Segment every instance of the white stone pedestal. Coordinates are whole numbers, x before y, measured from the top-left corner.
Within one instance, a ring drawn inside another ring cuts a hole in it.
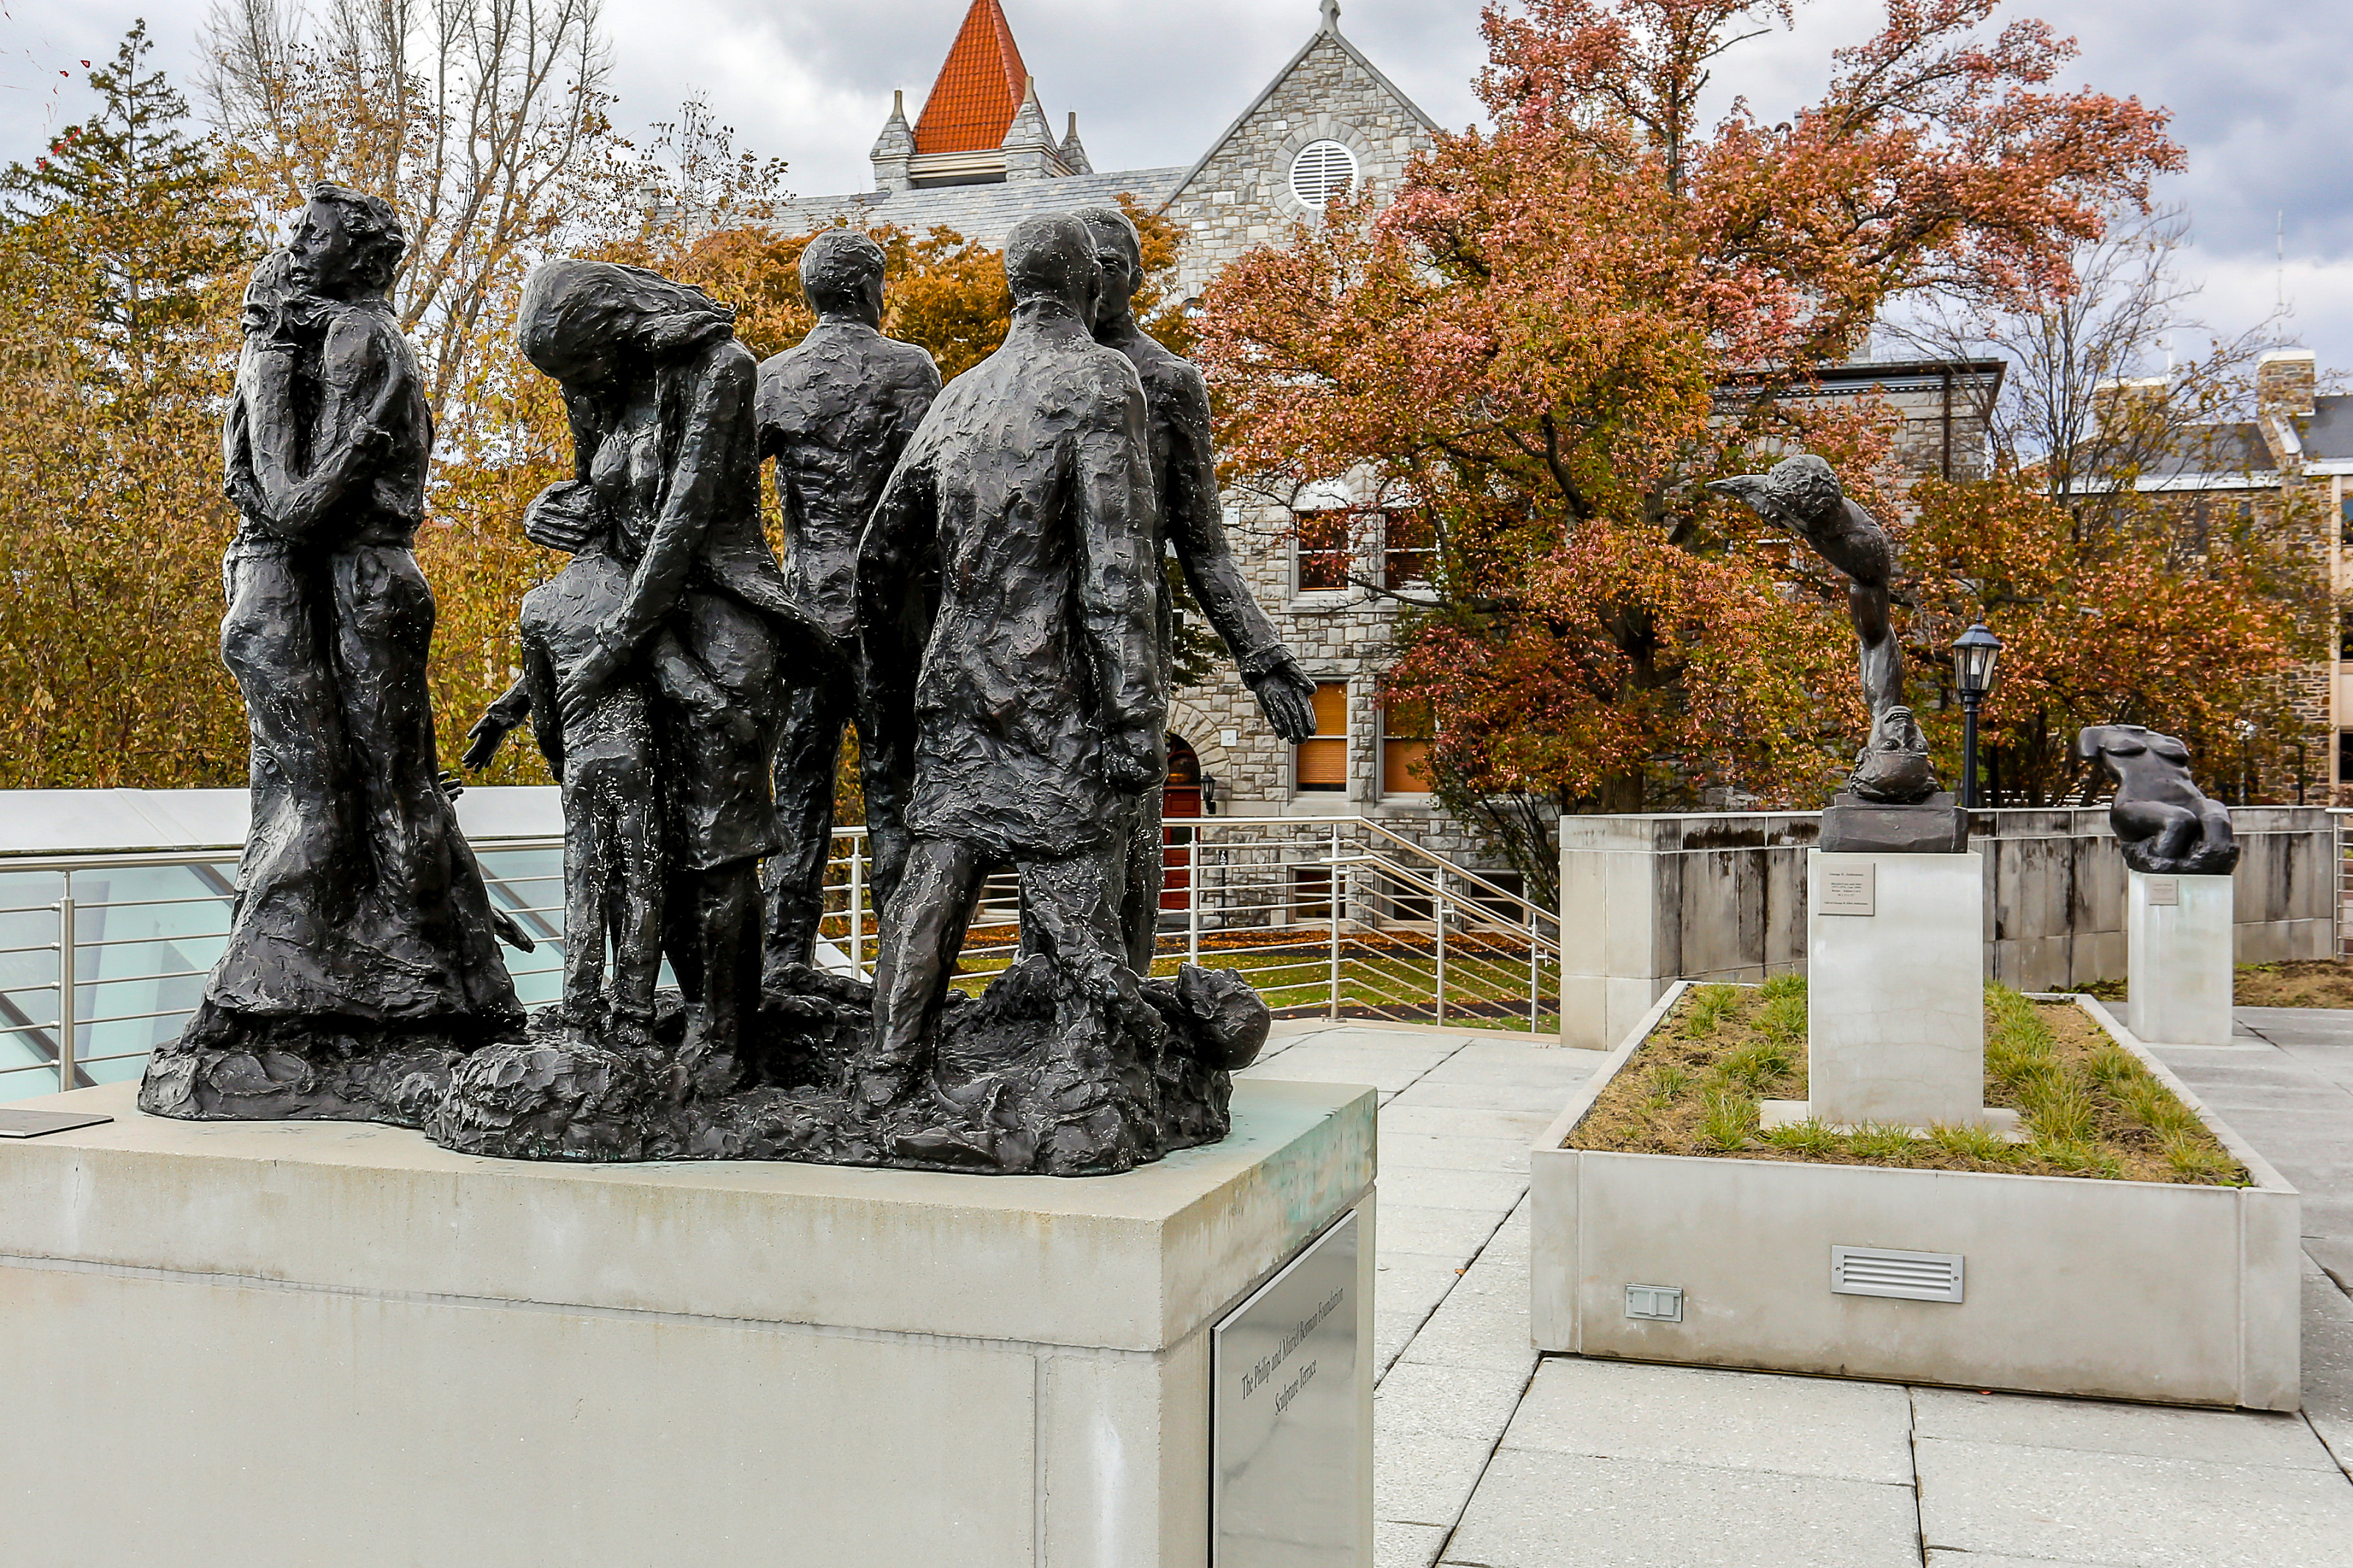
[[[1354,1475],[1356,1535],[1296,1561],[1369,1568],[1374,1094],[1357,1088],[1252,1081],[1237,1087],[1232,1137],[1122,1176],[1083,1179],[967,1176],[758,1163],[572,1167],[460,1157],[399,1129],[320,1123],[181,1123],[140,1116],[128,1082],[31,1103],[114,1113],[115,1122],[0,1147],[0,1557],[16,1568],[142,1563],[185,1568],[611,1563],[829,1568],[1202,1568],[1210,1552],[1210,1327],[1353,1206],[1360,1217],[1353,1312],[1360,1353],[1324,1368],[1356,1384],[1356,1451],[1318,1458]]]
[[[1810,1119],[1831,1125],[1966,1123],[2011,1124],[2015,1118],[1984,1107],[1983,868],[1978,854],[1848,854],[1813,850],[1808,854],[1809,934],[1809,1101],[1767,1103],[1767,1124]]]
[[[2231,1042],[2234,974],[2234,900],[2232,877],[2210,875],[2161,877],[2129,871],[2126,912],[2128,982],[2127,1026],[2139,1039],[2157,1044],[2225,1046]]]

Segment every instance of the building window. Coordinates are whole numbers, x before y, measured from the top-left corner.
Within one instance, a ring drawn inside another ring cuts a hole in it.
[[[1384,585],[1390,590],[1424,585],[1430,582],[1430,568],[1435,553],[1435,533],[1428,513],[1418,509],[1393,510],[1384,513]]]
[[[1431,788],[1427,770],[1428,752],[1435,731],[1429,703],[1392,698],[1384,700],[1381,742],[1381,774],[1383,794],[1428,794]]]
[[[1318,682],[1312,699],[1316,728],[1313,736],[1296,745],[1295,788],[1302,792],[1344,792],[1347,783],[1347,689],[1345,681]]]
[[[1358,169],[1356,156],[1344,143],[1327,139],[1311,142],[1296,155],[1291,172],[1291,188],[1295,197],[1307,207],[1322,210],[1333,197],[1345,192],[1353,184]]]
[[[1350,513],[1343,510],[1296,513],[1295,555],[1297,593],[1345,591],[1351,555]]]

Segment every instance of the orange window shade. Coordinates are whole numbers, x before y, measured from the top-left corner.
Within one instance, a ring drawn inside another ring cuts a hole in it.
[[[1345,736],[1346,730],[1346,684],[1343,682],[1321,682],[1316,685],[1312,700],[1316,726],[1315,733],[1320,736]]]
[[[1385,793],[1428,793],[1430,789],[1427,770],[1428,740],[1387,739],[1383,745],[1383,789]]]
[[[1342,791],[1346,783],[1346,742],[1338,738],[1318,738],[1302,742],[1297,749],[1297,787],[1303,791]]]
[[[1430,788],[1427,768],[1429,747],[1434,726],[1428,703],[1391,699],[1384,703],[1382,743],[1382,789],[1384,793],[1427,793]]]

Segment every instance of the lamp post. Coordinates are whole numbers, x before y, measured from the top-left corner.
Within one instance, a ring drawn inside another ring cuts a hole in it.
[[[1971,811],[1978,807],[1977,742],[1978,714],[1981,704],[1994,684],[2001,643],[1987,626],[1980,622],[1972,624],[1953,645],[1956,683],[1964,708],[1963,809]]]

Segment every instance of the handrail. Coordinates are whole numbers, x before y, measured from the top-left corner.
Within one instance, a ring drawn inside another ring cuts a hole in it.
[[[1345,811],[1315,814],[1171,818],[1157,961],[1208,963],[1239,972],[1282,1014],[1536,1028],[1556,999],[1558,918],[1487,875],[1453,863],[1385,823]],[[24,1066],[5,1068],[6,1093],[37,1092],[123,1076],[190,1013],[227,927],[186,910],[231,907],[241,845],[147,850],[0,854],[0,873],[55,876],[51,900],[0,908],[0,914],[57,923],[54,939],[0,949],[25,973],[0,994],[0,1040],[20,1041]],[[562,903],[535,904],[557,873],[501,874],[508,858],[563,851],[559,833],[471,837],[495,902],[543,942],[537,956],[512,971],[533,1000],[545,995],[563,963]],[[867,973],[877,946],[864,826],[843,825],[830,836],[825,919],[827,950]],[[966,972],[981,982],[1010,959],[1017,905],[994,880],[966,950]],[[114,877],[104,900],[83,900],[94,875],[176,868],[191,874],[198,892],[163,878],[153,898],[137,898]]]

